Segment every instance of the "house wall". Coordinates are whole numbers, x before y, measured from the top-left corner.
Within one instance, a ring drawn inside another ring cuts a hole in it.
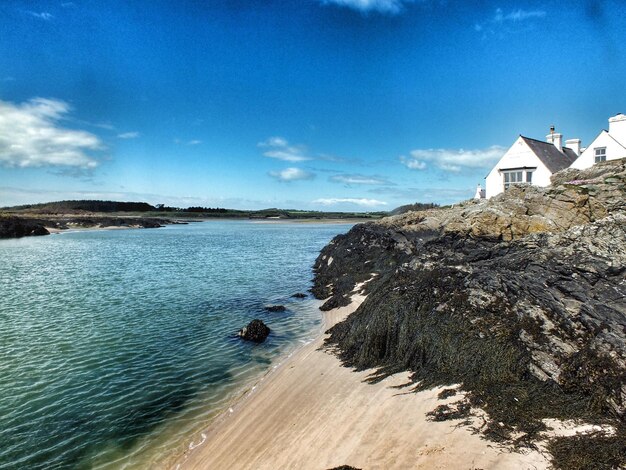
[[[613,160],[626,157],[626,148],[616,141],[607,131],[603,130],[596,138],[574,162],[572,163],[571,168],[582,169],[590,168],[595,162],[595,148],[602,147],[606,147],[606,160]]]
[[[486,198],[490,198],[504,191],[504,185],[503,176],[501,170],[525,167],[537,167],[533,172],[532,184],[539,186],[548,186],[550,183],[550,178],[552,174],[526,144],[520,136],[509,149],[486,177]]]

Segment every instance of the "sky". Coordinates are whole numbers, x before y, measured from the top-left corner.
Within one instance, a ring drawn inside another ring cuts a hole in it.
[[[417,202],[454,203],[473,196],[476,186],[520,134],[543,140],[552,125],[567,138],[581,138],[586,146],[606,126],[609,117],[626,110],[626,6],[623,0],[554,1],[332,0],[71,0],[1,0],[0,5],[0,207],[68,199],[96,199],[138,201],[182,207],[201,206],[243,209],[280,208],[352,211],[391,210],[400,205]]]

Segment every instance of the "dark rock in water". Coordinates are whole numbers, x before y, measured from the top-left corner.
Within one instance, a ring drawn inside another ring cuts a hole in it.
[[[304,293],[296,293],[291,296],[291,297],[296,298],[302,299],[307,297],[308,296]]]
[[[262,321],[258,319],[254,319],[245,327],[239,331],[238,336],[245,340],[252,341],[259,343],[263,342],[266,339],[270,332],[270,328],[265,325]]]
[[[282,305],[271,305],[265,307],[265,310],[271,312],[282,312],[286,311],[286,307]]]
[[[544,418],[581,419],[591,423],[611,423],[616,433],[557,438],[552,441],[555,468],[588,468],[571,464],[582,461],[580,449],[586,449],[596,468],[621,468],[626,466],[626,318],[626,159],[601,163],[588,170],[556,173],[551,187],[515,186],[488,201],[468,201],[451,207],[403,214],[356,226],[323,249],[315,263],[314,296],[327,301],[323,309],[346,305],[358,283],[371,279],[365,286],[368,297],[352,315],[331,329],[327,344],[337,351],[345,364],[359,369],[378,368],[378,378],[408,369],[419,388],[459,383],[471,406],[485,408],[493,424],[485,427],[486,438],[516,436],[516,444],[532,445],[545,427]],[[469,409],[459,403],[460,412]]]
[[[27,219],[16,217],[0,217],[0,238],[17,238],[27,236],[34,236],[49,235],[49,232],[40,221]]]

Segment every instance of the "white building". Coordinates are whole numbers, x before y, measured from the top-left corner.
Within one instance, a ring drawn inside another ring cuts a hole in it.
[[[475,198],[483,197],[490,198],[505,191],[512,185],[523,183],[544,186],[550,185],[550,178],[553,173],[568,167],[579,157],[581,141],[577,139],[567,140],[563,148],[562,143],[562,135],[554,132],[554,127],[547,136],[547,143],[520,135],[517,139],[486,177],[486,187],[484,191],[478,188]]]
[[[582,153],[570,167],[580,169],[590,168],[595,163],[603,161],[624,158],[626,157],[626,115],[620,113],[609,119],[609,130],[602,130],[594,140]]]

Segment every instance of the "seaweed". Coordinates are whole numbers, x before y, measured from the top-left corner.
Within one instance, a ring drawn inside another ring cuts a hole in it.
[[[457,394],[457,390],[453,388],[448,388],[443,390],[438,394],[438,398],[442,400],[456,395]]]
[[[461,401],[450,404],[446,404],[440,405],[432,411],[426,414],[431,421],[439,422],[443,421],[464,419],[467,420],[471,415],[471,406],[469,402],[465,401]]]
[[[518,447],[535,448],[535,442],[546,429],[543,418],[580,419],[596,422],[615,419],[606,398],[616,398],[624,379],[623,373],[610,357],[586,347],[566,360],[563,369],[563,384],[551,380],[540,380],[528,371],[532,356],[518,334],[523,329],[538,337],[541,324],[528,316],[520,318],[508,302],[500,296],[478,308],[471,303],[464,289],[465,275],[451,268],[439,267],[431,270],[399,270],[392,276],[384,276],[357,311],[346,320],[330,329],[326,345],[334,349],[345,364],[360,370],[376,368],[367,380],[378,381],[401,370],[409,370],[417,391],[441,385],[462,384],[460,389],[466,393],[467,402],[439,406],[428,415],[434,420],[467,419],[472,406],[484,409],[490,418],[481,431],[486,439]],[[568,468],[556,458],[556,468]],[[598,441],[597,446],[603,447],[603,441]]]
[[[612,436],[602,432],[566,437],[557,437],[549,441],[547,448],[552,456],[552,464],[557,468],[572,470],[607,470],[623,468],[626,461],[626,427],[622,424]]]

